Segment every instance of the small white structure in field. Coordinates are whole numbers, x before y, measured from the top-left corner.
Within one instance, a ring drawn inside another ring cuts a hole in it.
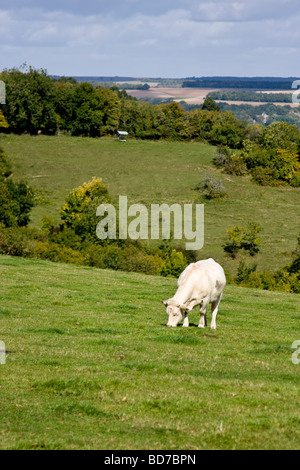
[[[121,142],[126,142],[127,137],[128,133],[129,132],[123,131],[117,131],[117,136],[118,140],[123,141]]]

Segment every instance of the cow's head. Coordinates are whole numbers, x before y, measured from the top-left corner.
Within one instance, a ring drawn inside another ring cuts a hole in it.
[[[185,305],[181,305],[172,299],[168,299],[170,300],[164,300],[162,301],[163,305],[165,305],[168,318],[167,326],[170,327],[176,327],[178,323],[182,320],[184,312],[188,312],[190,310]]]

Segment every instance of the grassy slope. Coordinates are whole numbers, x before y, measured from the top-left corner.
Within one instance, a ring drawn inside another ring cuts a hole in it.
[[[240,448],[249,449],[300,449],[300,414],[299,389],[300,367],[291,362],[293,340],[299,339],[299,296],[295,295],[227,286],[221,303],[216,331],[197,329],[198,313],[192,311],[190,328],[165,328],[166,316],[159,300],[173,295],[176,280],[135,274],[108,271],[2,256],[0,260],[0,339],[5,342],[8,351],[6,364],[1,366],[0,449],[222,449]]]
[[[157,203],[178,203],[205,202],[205,244],[198,257],[203,258],[211,256],[220,261],[229,272],[233,272],[239,262],[230,260],[224,254],[222,247],[228,226],[240,225],[245,226],[248,220],[259,222],[263,227],[262,237],[264,242],[260,253],[255,259],[258,264],[258,268],[270,271],[280,268],[291,261],[291,251],[295,249],[297,236],[299,232],[299,189],[284,187],[271,188],[258,186],[250,181],[249,177],[236,177],[223,174],[211,164],[216,149],[211,146],[197,143],[129,141],[125,144],[111,139],[95,139],[71,137],[57,137],[3,136],[0,143],[13,160],[14,174],[17,178],[24,178],[40,192],[39,205],[33,210],[32,219],[33,224],[39,226],[42,215],[51,215],[58,223],[59,219],[58,212],[69,192],[94,176],[101,177],[109,186],[110,193],[117,199],[119,194],[127,195],[129,204],[136,202],[144,204]],[[229,197],[221,202],[209,202],[200,200],[193,188],[208,173],[222,180]]]
[[[60,137],[3,136],[0,143],[13,160],[15,177],[24,178],[40,192],[40,203],[33,211],[32,223],[38,226],[43,215],[50,215],[59,221],[58,212],[69,192],[94,176],[101,177],[109,186],[110,193],[116,198],[119,194],[128,196],[129,204],[136,202],[145,204],[156,203],[178,203],[205,202],[205,244],[199,255],[201,258],[212,256],[221,262],[229,272],[233,272],[239,262],[229,260],[223,253],[222,244],[226,236],[226,229],[237,224],[244,226],[249,219],[258,222],[263,226],[261,253],[254,259],[258,264],[258,268],[270,271],[280,268],[290,262],[291,251],[295,249],[297,237],[299,233],[299,189],[284,187],[261,187],[251,182],[249,177],[236,177],[223,174],[211,164],[215,149],[211,146],[197,143],[129,141],[125,144],[111,139],[100,139]],[[208,202],[199,199],[193,188],[208,173],[222,180],[228,194],[228,198],[219,202]]]

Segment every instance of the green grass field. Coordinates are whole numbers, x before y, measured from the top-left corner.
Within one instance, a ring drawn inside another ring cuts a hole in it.
[[[300,366],[292,363],[292,342],[300,340],[299,329],[300,300],[297,295],[226,286],[219,311],[216,331],[197,329],[198,312],[190,313],[190,328],[165,328],[167,317],[159,300],[173,296],[177,280],[130,273],[117,272],[10,257],[2,254],[0,258],[0,340],[5,342],[7,353],[6,364],[0,365],[0,449],[183,449],[300,449]]]
[[[43,215],[50,215],[58,224],[59,220],[58,212],[70,191],[95,176],[102,177],[104,182],[109,186],[110,193],[115,200],[121,195],[127,195],[129,204],[136,203],[148,204],[153,203],[205,203],[205,237],[204,246],[199,254],[199,258],[213,257],[219,261],[229,273],[234,274],[240,259],[233,261],[224,255],[222,245],[226,237],[226,229],[235,225],[245,226],[250,219],[261,224],[264,230],[261,235],[263,242],[260,253],[253,259],[249,258],[248,262],[256,262],[258,270],[274,271],[291,262],[291,253],[296,247],[299,230],[299,188],[283,187],[263,187],[253,183],[249,177],[239,177],[224,174],[211,164],[216,149],[211,146],[194,142],[190,143],[172,142],[151,142],[132,140],[122,143],[113,139],[100,139],[71,137],[23,136],[8,135],[0,137],[0,144],[12,159],[14,176],[25,179],[36,189],[38,196],[38,204],[32,211],[32,225],[39,226]],[[220,201],[205,201],[199,197],[194,189],[196,185],[207,173],[222,181],[228,194],[227,198]]]

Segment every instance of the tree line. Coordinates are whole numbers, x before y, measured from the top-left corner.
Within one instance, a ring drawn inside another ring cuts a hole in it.
[[[226,111],[222,112],[218,106],[211,105],[197,109],[187,111],[175,102],[155,105],[137,100],[115,86],[108,88],[99,85],[95,87],[89,82],[78,82],[74,79],[65,77],[57,78],[50,77],[44,69],[25,68],[5,70],[0,74],[0,80],[4,81],[6,88],[6,104],[1,105],[1,112],[7,124],[1,127],[2,132],[7,131],[21,134],[26,133],[35,134],[39,133],[54,134],[61,132],[76,136],[84,136],[97,137],[113,135],[119,130],[126,130],[132,138],[151,139],[193,140],[204,141],[214,144],[222,144],[234,148],[240,148],[246,132],[247,123],[238,120],[233,113]]]
[[[210,92],[208,96],[210,96],[215,100],[220,100],[241,101],[264,102],[268,102],[273,103],[277,102],[284,103],[292,103],[292,93],[268,93],[258,92],[251,90],[227,90],[223,91],[216,91]]]
[[[243,77],[239,78],[235,77],[205,77],[203,78],[196,78],[188,79],[183,81],[182,87],[201,88],[230,88],[241,89],[250,88],[258,90],[287,90],[292,89],[293,82],[297,78],[285,78],[287,79],[279,78],[273,78],[263,77],[251,78]]]

